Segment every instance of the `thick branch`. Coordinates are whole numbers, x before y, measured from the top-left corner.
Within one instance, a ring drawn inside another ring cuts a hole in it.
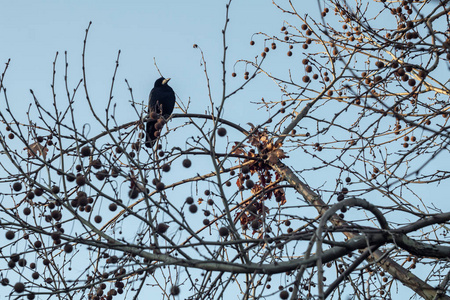
[[[379,250],[373,251],[373,256],[380,266],[395,278],[401,281],[406,286],[413,290],[422,297],[426,299],[450,299],[450,297],[443,295],[439,295],[437,290],[404,268],[389,257],[383,258],[383,253]],[[271,164],[272,168],[276,171],[297,190],[304,198],[307,201],[315,207],[322,216],[325,213],[329,207],[321,198],[321,197],[309,188],[306,184],[301,181],[291,169],[279,161],[277,163]],[[329,220],[336,226],[340,226],[349,225],[335,214]],[[345,234],[348,238],[352,238],[356,236],[356,233],[346,232]]]

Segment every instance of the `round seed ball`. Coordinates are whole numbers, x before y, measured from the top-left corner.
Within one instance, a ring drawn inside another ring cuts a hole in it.
[[[186,199],[186,203],[189,204],[193,204],[194,200],[192,197],[187,197]]]
[[[198,208],[196,204],[193,204],[189,206],[189,211],[192,213],[196,213],[198,210]]]
[[[229,235],[229,231],[228,228],[224,227],[221,227],[219,230],[219,234],[221,237],[225,237]]]
[[[165,184],[161,182],[158,182],[156,185],[156,189],[159,191],[161,191],[165,189]]]
[[[67,253],[71,253],[73,250],[73,246],[70,244],[66,244],[64,247],[64,251]]]
[[[29,207],[25,207],[23,210],[24,215],[30,215],[31,213],[31,209]]]
[[[6,232],[5,235],[6,239],[11,240],[15,238],[15,234],[14,231],[10,230]]]
[[[171,289],[170,293],[172,294],[170,295],[175,295],[173,296],[179,295],[180,291],[180,288],[177,286],[173,286]]]
[[[90,147],[86,146],[82,147],[80,152],[83,158],[84,157],[90,156],[91,152]]]
[[[170,170],[170,164],[166,164],[168,163],[164,164],[163,163],[162,168],[163,172],[169,172]]]
[[[14,286],[14,290],[16,293],[20,293],[24,292],[25,288],[25,285],[21,282],[17,282]]]
[[[183,163],[182,163],[185,168],[190,168],[192,164],[190,159],[187,159],[187,158],[183,160]]]
[[[110,211],[116,211],[117,209],[117,204],[113,203],[111,203],[108,208],[109,208]]]
[[[280,299],[288,299],[289,295],[289,294],[286,290],[282,290],[284,291],[281,291],[279,295],[280,297]]]
[[[22,188],[22,183],[20,182],[15,182],[13,185],[13,190],[17,192],[19,192]]]
[[[98,215],[94,217],[94,221],[97,223],[101,223],[102,219],[103,218],[99,215]]]
[[[226,129],[222,127],[220,128],[218,128],[217,132],[220,137],[224,137],[227,133]]]
[[[157,228],[157,232],[161,234],[165,233],[169,227],[168,225],[164,223],[159,223],[161,224],[158,224]]]

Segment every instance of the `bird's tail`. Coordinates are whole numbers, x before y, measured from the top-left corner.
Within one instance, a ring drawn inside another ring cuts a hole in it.
[[[155,143],[157,138],[155,134],[157,131],[156,127],[155,129],[156,120],[151,120],[146,123],[146,137],[145,146],[149,148],[151,148]]]

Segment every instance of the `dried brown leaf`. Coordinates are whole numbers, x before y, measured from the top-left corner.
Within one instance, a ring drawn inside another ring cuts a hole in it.
[[[282,149],[277,149],[268,153],[268,161],[273,164],[275,164],[277,161],[288,157]]]
[[[23,149],[26,150],[27,150],[28,156],[31,157],[35,157],[36,155],[36,154],[43,157],[45,160],[48,150],[48,148],[44,146],[43,146],[38,142],[36,142]]]

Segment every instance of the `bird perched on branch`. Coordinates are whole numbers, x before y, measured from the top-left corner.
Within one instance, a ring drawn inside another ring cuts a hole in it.
[[[164,79],[166,78],[162,77],[157,79],[152,90],[151,91],[149,97],[149,102],[148,106],[150,119],[146,125],[146,138],[145,147],[152,147],[155,141],[159,135],[162,128],[164,124],[164,118],[168,118],[172,113],[174,108],[175,102],[175,94],[172,88],[167,84],[170,78]]]

